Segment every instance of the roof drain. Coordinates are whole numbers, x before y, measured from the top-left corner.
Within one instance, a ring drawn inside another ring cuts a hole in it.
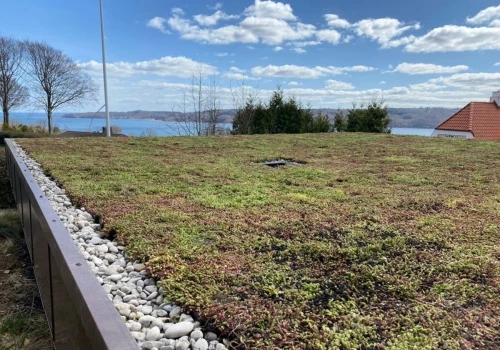
[[[295,162],[287,160],[279,159],[280,160],[267,161],[260,164],[262,164],[271,167],[276,167],[290,165],[300,165],[300,163]]]

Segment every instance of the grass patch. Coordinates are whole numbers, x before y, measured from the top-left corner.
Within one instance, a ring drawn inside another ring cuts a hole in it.
[[[184,137],[137,139],[25,139],[19,141],[66,189],[75,201],[103,217],[107,229],[115,229],[131,255],[145,260],[152,273],[160,279],[167,298],[179,303],[214,324],[221,333],[232,338],[234,349],[447,349],[474,348],[495,349],[500,342],[499,270],[500,242],[500,149],[497,143],[446,139],[358,134],[325,134],[321,135],[268,135],[233,137]],[[303,165],[271,168],[257,163],[264,159],[299,159]]]
[[[0,350],[31,349],[35,350],[42,349],[52,349],[52,345],[49,332],[31,267],[22,235],[22,229],[17,212],[13,209],[0,211]]]
[[[0,236],[7,239],[11,240],[15,242],[22,240],[22,228],[19,219],[19,215],[16,210],[12,209],[8,210],[4,210],[0,212]]]

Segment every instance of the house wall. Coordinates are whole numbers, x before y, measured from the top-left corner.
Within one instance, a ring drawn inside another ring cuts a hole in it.
[[[445,130],[441,130],[435,129],[431,136],[434,137],[442,137],[463,138],[470,139],[474,138],[474,136],[471,132],[465,131]]]

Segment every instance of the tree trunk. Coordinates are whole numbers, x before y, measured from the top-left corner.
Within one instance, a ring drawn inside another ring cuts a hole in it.
[[[3,110],[3,123],[5,127],[8,127],[9,125],[9,110],[4,107]]]
[[[3,116],[3,123],[5,126],[9,126],[9,111],[7,98],[4,98],[3,105],[2,104]]]
[[[49,134],[52,134],[53,130],[52,125],[52,110],[50,107],[47,111],[48,123]]]

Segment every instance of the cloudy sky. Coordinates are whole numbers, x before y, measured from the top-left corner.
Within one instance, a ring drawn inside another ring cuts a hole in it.
[[[361,101],[382,95],[390,106],[415,107],[429,106],[460,107],[471,101],[487,101],[493,90],[500,90],[500,2],[491,0],[421,0],[412,2],[397,0],[358,0],[346,1],[324,0],[291,0],[285,1],[243,0],[220,2],[185,0],[104,0],[108,70],[111,110],[171,110],[190,83],[190,77],[202,67],[206,75],[214,75],[220,84],[224,107],[231,108],[230,88],[243,82],[257,89],[261,98],[266,99],[277,84],[306,103],[318,108],[348,107],[354,100]],[[66,52],[102,85],[100,34],[98,1],[36,0],[15,0],[2,4],[3,12],[0,35],[42,40]],[[84,109],[90,111],[100,108],[101,101]]]

